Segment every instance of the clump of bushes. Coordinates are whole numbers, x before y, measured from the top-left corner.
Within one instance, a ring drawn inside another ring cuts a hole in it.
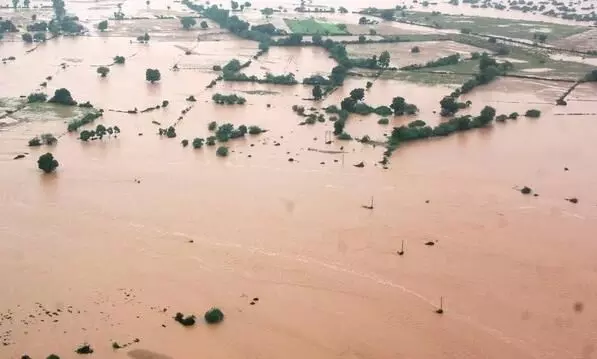
[[[460,60],[460,54],[454,54],[444,57],[440,58],[436,60],[429,61],[425,64],[421,65],[422,64],[415,64],[402,67],[401,70],[413,70],[425,68],[430,68],[450,65],[457,64]],[[415,46],[410,52],[416,53],[421,52],[419,48]],[[417,49],[417,52],[412,50]]]
[[[37,162],[38,164],[38,168],[42,170],[45,173],[50,173],[54,171],[59,165],[59,162],[55,159],[51,153],[47,153],[40,156]]]
[[[187,147],[189,143],[190,142],[186,139],[184,139],[181,141],[181,145],[184,147]]]
[[[228,156],[228,152],[229,152],[228,148],[224,146],[219,146],[216,151],[216,155],[220,157],[224,157]],[[206,315],[207,317],[207,312]]]
[[[100,124],[97,125],[95,130],[83,130],[79,135],[79,139],[85,142],[91,139],[92,140],[96,139],[96,138],[101,140],[104,136],[108,135],[110,136],[113,134],[119,134],[120,130],[118,126],[108,127]]]
[[[47,102],[53,103],[71,106],[76,106],[77,102],[73,100],[70,91],[65,88],[60,88],[55,91],[54,96]]]
[[[168,138],[174,138],[177,136],[176,133],[175,128],[172,126],[171,126],[166,129],[161,128],[158,130],[158,134],[161,136],[165,135]]]
[[[214,136],[210,136],[208,137],[207,137],[206,141],[206,145],[209,146],[215,146],[216,142],[216,137]]]
[[[124,56],[120,56],[118,55],[114,57],[113,60],[115,64],[124,64],[126,59],[125,58]]]
[[[525,114],[525,117],[536,118],[540,117],[541,113],[539,110],[535,109],[529,109],[531,110],[527,110]]]
[[[212,96],[212,99],[215,103],[220,104],[227,104],[232,105],[237,104],[242,105],[246,103],[246,99],[243,97],[239,96],[235,94],[229,95],[223,95],[219,93],[217,93]]]
[[[87,114],[86,114],[80,119],[76,119],[72,121],[68,124],[67,129],[70,133],[71,132],[75,131],[82,126],[86,125],[93,122],[96,119],[102,116],[102,111],[97,111],[99,112],[91,112]]]
[[[214,307],[214,308],[209,309],[204,315],[204,317],[205,321],[209,324],[213,324],[220,323],[224,318],[224,313],[219,309]]]
[[[47,99],[47,95],[44,93],[38,92],[40,93],[30,93],[32,94],[28,95],[27,100],[28,103],[45,102]]]
[[[381,125],[385,125],[389,124],[389,119],[387,118],[382,118],[378,120],[377,123]]]
[[[196,138],[192,140],[192,145],[194,149],[199,149],[203,146],[204,140],[201,138]]]
[[[83,344],[74,351],[78,354],[91,354],[94,352],[90,345],[88,344]]]
[[[195,324],[196,320],[194,315],[190,315],[185,317],[183,313],[178,312],[173,319],[182,325],[185,326],[192,326]]]
[[[416,105],[407,103],[403,97],[394,97],[389,107],[394,111],[394,115],[396,116],[400,116],[405,114],[409,115],[413,115],[417,113],[418,109]]]
[[[256,135],[267,131],[257,126],[252,125],[254,126],[248,126],[248,133],[252,135]]]

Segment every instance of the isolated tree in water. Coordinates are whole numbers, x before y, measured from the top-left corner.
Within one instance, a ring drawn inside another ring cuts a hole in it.
[[[316,101],[321,100],[321,99],[323,96],[323,92],[320,85],[316,85],[313,89],[312,92],[313,96]]]
[[[383,68],[385,68],[389,67],[390,61],[390,55],[388,51],[383,51],[385,52],[382,52],[378,60],[379,65]]]
[[[200,26],[203,29],[207,29],[208,27],[208,25],[206,21],[201,21]]]
[[[236,1],[232,0],[231,2],[231,6],[232,10],[237,10],[239,7],[239,3]]]
[[[38,164],[38,168],[45,172],[46,173],[50,173],[54,171],[59,165],[58,161],[55,159],[51,153],[47,153],[45,154],[40,156],[37,162]]]
[[[101,75],[101,77],[106,77],[106,76],[110,71],[111,70],[107,67],[103,66],[97,68],[97,73]]]
[[[105,20],[98,23],[98,26],[97,26],[99,30],[103,32],[104,31],[108,28],[108,22],[109,21]]]
[[[365,95],[365,90],[362,88],[356,88],[358,89],[353,89],[350,93],[350,97],[355,100],[358,101],[363,100]]]
[[[157,81],[160,81],[161,77],[161,75],[158,69],[147,69],[145,75],[146,81],[153,83]]]
[[[180,19],[180,21],[184,29],[189,29],[193,26],[196,25],[196,20],[192,17],[185,16]]]

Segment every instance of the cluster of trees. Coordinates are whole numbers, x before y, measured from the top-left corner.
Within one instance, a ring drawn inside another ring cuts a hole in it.
[[[121,129],[117,126],[110,127],[106,127],[101,124],[97,125],[95,130],[85,130],[81,131],[79,135],[79,139],[86,142],[91,139],[91,140],[100,139],[100,140],[106,135],[110,136],[114,134],[119,134]]]
[[[175,138],[177,135],[174,127],[173,126],[169,126],[167,129],[161,128],[158,129],[158,133],[160,136],[164,136],[164,135],[168,138]]]
[[[137,41],[140,43],[148,43],[151,37],[150,36],[148,33],[143,34],[145,35],[141,35],[137,37]]]
[[[72,97],[70,91],[65,88],[62,88],[55,90],[54,96],[47,102],[53,103],[71,106],[75,106],[77,103]]]
[[[212,99],[215,103],[220,104],[225,104],[232,105],[237,104],[242,105],[246,103],[246,99],[244,97],[236,95],[236,94],[227,95],[223,95],[219,93],[217,93],[212,96]]]
[[[389,107],[393,110],[394,116],[400,116],[405,114],[408,115],[413,115],[417,113],[418,109],[416,105],[407,103],[403,97],[394,97]]]
[[[23,41],[27,43],[38,42],[45,42],[46,40],[46,34],[43,32],[37,32],[32,35],[29,33],[23,33],[21,36]]]
[[[320,75],[313,75],[311,76],[303,79],[302,83],[308,85],[320,86],[324,86],[331,85],[332,81],[329,79]]]
[[[47,22],[43,21],[39,21],[41,22],[36,22],[32,24],[27,25],[27,31],[32,32],[46,32],[48,28],[48,26]]]
[[[50,173],[54,171],[59,165],[59,162],[55,159],[51,153],[47,153],[40,156],[37,162],[38,164],[38,168],[42,170],[45,173]]]
[[[41,146],[42,144],[45,145],[54,145],[59,141],[56,137],[49,133],[45,133],[38,137],[39,136],[37,136],[33,138],[28,141],[28,146],[33,147]]]
[[[189,16],[185,16],[180,18],[180,22],[184,29],[187,30],[196,25],[197,23],[196,19],[193,17]]]
[[[102,112],[100,111],[95,111],[86,114],[81,118],[80,119],[76,119],[70,122],[67,127],[68,132],[72,132],[76,131],[81,127],[85,125],[89,124],[96,120],[98,118],[102,116]]]
[[[18,30],[17,28],[11,20],[7,20],[9,19],[2,21],[0,18],[0,34],[5,32],[10,33],[18,32]]]
[[[152,83],[152,84],[156,82],[156,81],[160,81],[161,77],[160,71],[157,69],[153,69],[150,68],[146,69],[145,77],[146,81],[148,81]]]
[[[429,61],[425,64],[415,64],[402,67],[400,70],[415,70],[425,68],[430,68],[444,66],[457,64],[460,60],[460,54],[454,54],[444,57],[442,57],[436,60]]]
[[[468,107],[472,104],[471,101],[467,101],[466,103],[458,102],[456,97],[450,96],[445,96],[440,102],[441,111],[440,114],[442,116],[451,116],[455,114],[459,110]]]
[[[28,95],[27,100],[28,103],[45,102],[47,99],[47,95],[44,93],[39,92],[37,93],[30,93],[32,94]]]

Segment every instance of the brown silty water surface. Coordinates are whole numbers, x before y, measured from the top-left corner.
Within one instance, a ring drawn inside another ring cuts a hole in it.
[[[73,351],[84,342],[91,344],[97,358],[475,358],[597,358],[597,241],[597,176],[594,158],[596,84],[582,84],[569,96],[566,108],[552,105],[570,84],[503,78],[461,97],[474,103],[462,113],[476,114],[486,105],[496,107],[498,114],[537,108],[543,112],[539,119],[523,118],[442,138],[405,144],[395,151],[387,171],[377,163],[386,149],[353,141],[325,144],[326,132],[334,130],[332,122],[298,126],[303,119],[290,111],[293,104],[319,108],[335,104],[369,79],[352,78],[318,105],[302,99],[311,97],[311,87],[219,82],[212,90],[204,87],[219,74],[211,69],[235,57],[244,62],[257,52],[257,43],[229,37],[195,42],[196,29],[191,37],[157,36],[147,45],[130,43],[130,38],[106,35],[52,40],[26,55],[31,46],[5,40],[0,45],[1,57],[16,56],[16,60],[0,67],[0,97],[14,99],[32,92],[51,74],[46,93],[65,86],[79,102],[88,100],[107,111],[94,124],[119,125],[121,135],[85,144],[66,132],[66,121],[79,113],[67,108],[29,107],[0,119],[0,255],[1,284],[0,307],[0,358],[44,358],[52,352],[68,359],[80,356]],[[434,125],[440,122],[437,103],[457,86],[434,86],[378,79],[365,96],[370,105],[388,105],[394,96],[402,96],[422,110],[416,117],[390,117],[390,125],[377,125],[378,116],[350,116],[345,130],[352,135],[383,141],[393,127],[419,118]],[[297,80],[314,73],[327,74],[336,63],[320,48],[274,48],[242,72],[252,74],[295,72]],[[216,157],[214,147],[182,148],[180,140],[209,136],[208,122],[258,125],[270,131],[229,142],[230,156]],[[42,175],[35,164],[39,155],[50,150],[61,164],[55,174]],[[215,92],[246,96],[246,106],[217,106],[210,101]],[[46,131],[62,137],[54,147],[27,148],[27,140]],[[213,327],[203,323],[203,312],[215,305],[225,313],[225,321]],[[113,65],[107,78],[99,78],[95,67],[108,64],[115,55],[127,56],[126,65]],[[177,311],[199,316],[195,327],[185,328],[171,319]],[[111,111],[154,106],[167,98],[169,107],[135,115]],[[154,120],[165,127],[176,123],[177,139],[159,138]],[[143,80],[147,67],[161,69],[162,81],[152,85]],[[91,19],[112,11],[114,4],[85,16]],[[529,185],[539,196],[523,196],[517,189]],[[132,345],[113,351],[112,342]],[[442,296],[444,314],[435,314]],[[89,8],[92,3],[72,3],[74,7]],[[126,2],[125,6],[142,9],[146,6]],[[191,94],[198,99],[194,104],[184,100]],[[25,152],[30,154],[18,161],[12,157]],[[405,241],[405,255],[395,254]],[[179,122],[182,109],[193,107]],[[363,209],[373,198],[374,210]],[[182,6],[171,4],[174,11],[183,12]],[[577,205],[564,199],[578,197]],[[365,168],[352,166],[363,160]]]

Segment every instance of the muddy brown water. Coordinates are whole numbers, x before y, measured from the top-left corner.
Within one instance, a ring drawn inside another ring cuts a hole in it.
[[[69,87],[76,100],[88,100],[104,109],[141,109],[168,99],[170,107],[139,115],[108,112],[95,124],[118,125],[123,131],[118,137],[83,144],[72,134],[63,135],[55,147],[27,148],[27,139],[44,132],[63,134],[68,110],[15,115],[17,124],[0,127],[0,263],[2,292],[0,302],[0,358],[19,358],[23,353],[41,359],[53,352],[65,359],[79,357],[73,352],[83,341],[91,344],[98,358],[443,358],[595,358],[597,332],[596,277],[597,183],[594,162],[595,117],[564,114],[594,112],[596,84],[581,85],[570,95],[568,107],[552,106],[569,84],[503,78],[462,98],[473,102],[470,113],[478,113],[486,104],[496,107],[498,114],[537,108],[543,112],[540,118],[495,123],[489,128],[403,145],[393,154],[388,171],[376,165],[385,149],[353,142],[323,143],[331,122],[297,126],[302,119],[289,110],[294,103],[309,106],[310,87],[220,83],[212,91],[204,88],[216,75],[210,67],[235,57],[246,60],[257,51],[256,43],[245,41],[205,41],[189,56],[181,48],[197,45],[192,41],[158,41],[145,45],[130,44],[127,38],[93,37],[51,41],[25,56],[28,47],[18,42],[2,42],[0,52],[18,57],[15,62],[0,66],[0,98],[29,94],[49,75],[48,94],[58,87]],[[378,116],[351,116],[346,132],[382,140],[392,127],[418,118],[437,125],[438,101],[455,87],[378,80],[366,95],[367,103],[381,105],[400,95],[421,108],[419,116],[392,118],[390,126],[377,125]],[[328,72],[334,63],[316,49],[276,49],[245,70],[249,73],[293,71],[302,74]],[[270,132],[228,142],[231,152],[228,158],[215,157],[215,148],[182,148],[180,140],[208,136],[207,123],[257,124]],[[191,93],[199,100],[177,127],[177,139],[159,139],[155,120],[166,126],[175,122]],[[55,175],[43,175],[36,169],[36,157],[50,150],[61,163]],[[241,107],[213,105],[209,99],[214,92],[243,94],[248,104]],[[367,79],[348,78],[345,85],[316,107],[337,104],[355,87],[363,87]],[[118,54],[128,56],[125,66],[111,66],[108,78],[99,78],[94,69]],[[213,305],[225,311],[225,321],[216,327],[203,324],[202,314]],[[200,317],[197,326],[186,329],[171,319],[177,311]],[[146,67],[160,68],[163,80],[154,86],[143,81]],[[515,188],[530,186],[539,196],[523,196]],[[186,64],[193,70],[169,71],[174,63]],[[21,161],[11,159],[23,151],[31,153]],[[444,315],[434,313],[443,296]],[[406,255],[395,254],[404,239]],[[131,345],[115,351],[111,342]],[[375,209],[364,210],[373,195]],[[308,148],[339,152],[325,154]],[[577,205],[564,200],[577,196]],[[363,160],[365,168],[352,166]]]

